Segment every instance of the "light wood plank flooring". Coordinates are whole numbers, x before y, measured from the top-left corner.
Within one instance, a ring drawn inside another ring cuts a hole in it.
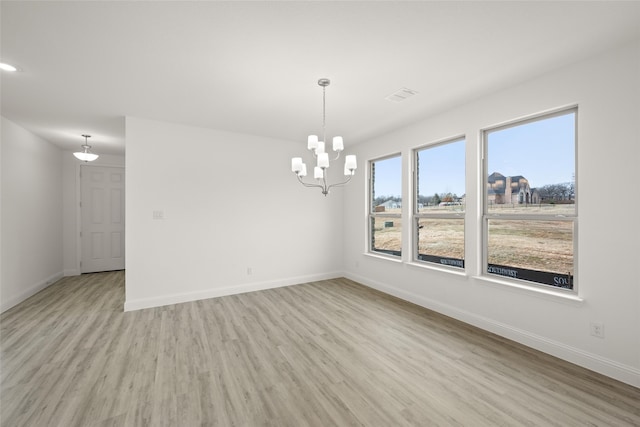
[[[344,279],[327,281],[124,313],[124,272],[109,272],[66,278],[1,315],[1,369],[0,420],[2,426],[362,426],[640,426],[640,389],[634,388]]]

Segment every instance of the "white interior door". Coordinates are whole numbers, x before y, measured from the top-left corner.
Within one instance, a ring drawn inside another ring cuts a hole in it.
[[[82,247],[81,268],[82,273],[117,270],[125,269],[125,221],[124,205],[125,177],[124,168],[118,167],[82,166],[81,168],[81,243]]]

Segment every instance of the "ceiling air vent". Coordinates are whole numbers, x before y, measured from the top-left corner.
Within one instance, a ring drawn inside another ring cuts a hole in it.
[[[386,99],[393,102],[401,102],[417,94],[419,92],[403,87],[394,93],[387,96],[384,98]]]

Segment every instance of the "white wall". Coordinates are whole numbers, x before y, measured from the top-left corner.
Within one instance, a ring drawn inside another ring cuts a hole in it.
[[[126,121],[126,168],[127,172],[126,203],[126,310],[148,307],[340,276],[342,265],[342,196],[340,187],[326,198],[318,190],[301,187],[290,170],[291,157],[306,154],[306,141],[297,143],[129,117]],[[162,211],[165,219],[153,220],[153,211]]]
[[[3,117],[1,133],[1,200],[1,227],[2,231],[1,248],[1,259],[0,310],[4,311],[24,300],[62,277],[63,264],[62,257],[62,156],[60,149]]]
[[[411,148],[452,136],[466,134],[467,160],[466,276],[410,265],[409,226],[404,231],[403,264],[364,254],[366,243],[366,174],[357,174],[354,185],[344,189],[345,240],[344,245],[346,275],[355,280],[629,383],[640,387],[640,282],[637,271],[640,252],[640,231],[636,203],[638,163],[640,156],[640,41],[470,103],[398,131],[358,145],[354,149],[364,170],[367,160],[401,151],[404,158],[404,200],[409,198]],[[481,175],[479,130],[506,121],[572,104],[579,104],[577,184],[579,217],[576,281],[582,302],[575,301],[505,285],[481,278],[480,203]],[[604,323],[605,338],[590,337],[589,323],[595,321]],[[409,224],[406,212],[403,224]]]
[[[120,155],[114,155],[100,154],[100,150],[94,146],[92,150],[100,155],[99,158],[92,162],[83,162],[76,159],[73,155],[73,151],[64,151],[62,154],[62,181],[63,191],[62,190],[63,205],[63,272],[65,276],[80,275],[81,245],[81,240],[79,235],[81,222],[80,211],[80,178],[79,174],[81,165],[89,167],[96,166],[114,166],[125,167],[125,157]]]

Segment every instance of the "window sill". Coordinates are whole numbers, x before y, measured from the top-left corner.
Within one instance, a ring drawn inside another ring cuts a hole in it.
[[[464,269],[455,268],[451,267],[451,268],[440,266],[436,264],[427,263],[412,261],[406,264],[412,267],[419,269],[423,269],[431,271],[436,271],[459,276],[466,277],[467,275]]]
[[[584,304],[584,299],[575,294],[567,293],[550,289],[546,289],[513,282],[484,276],[472,276],[476,281],[484,285],[487,285],[520,293],[524,292],[529,294],[535,296],[549,300],[566,303],[577,306]]]
[[[397,263],[402,263],[402,261],[401,257],[397,257],[390,255],[386,255],[369,252],[366,252],[362,255],[368,256],[374,258],[380,259]]]

